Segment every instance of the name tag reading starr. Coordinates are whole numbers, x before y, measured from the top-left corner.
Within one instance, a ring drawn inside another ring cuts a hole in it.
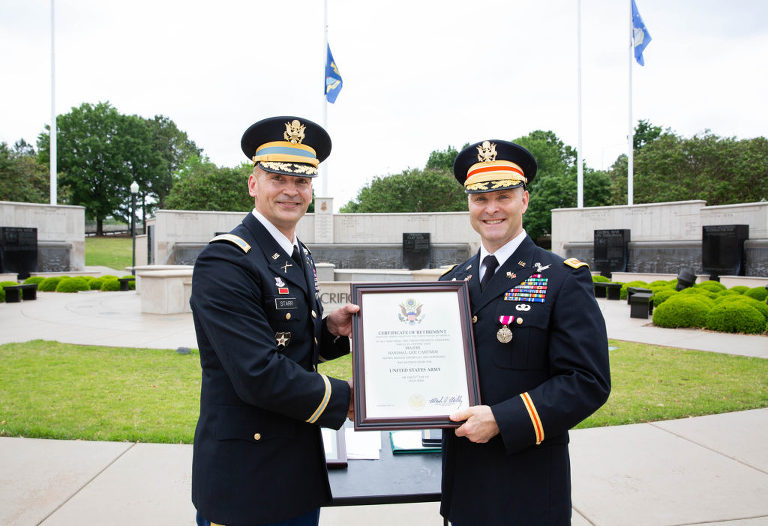
[[[294,310],[298,308],[298,304],[297,303],[296,298],[275,298],[275,303],[276,309],[281,310]]]

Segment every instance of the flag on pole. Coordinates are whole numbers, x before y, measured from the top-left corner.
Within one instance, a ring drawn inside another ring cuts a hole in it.
[[[632,35],[634,50],[634,55],[637,62],[642,66],[644,66],[644,59],[642,55],[643,51],[652,39],[650,34],[649,34],[636,6],[635,0],[632,0],[632,15],[633,35]]]
[[[329,44],[327,47],[327,60],[325,70],[325,95],[328,102],[334,103],[342,87],[343,83],[342,78],[333,58]]]

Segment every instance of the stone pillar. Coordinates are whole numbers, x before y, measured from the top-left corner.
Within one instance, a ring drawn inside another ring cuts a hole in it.
[[[329,197],[315,197],[315,207],[314,214],[315,234],[314,243],[321,244],[330,244],[334,243],[333,204],[333,198]]]

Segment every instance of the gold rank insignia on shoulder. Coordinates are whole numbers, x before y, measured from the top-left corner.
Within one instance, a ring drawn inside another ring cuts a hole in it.
[[[453,264],[455,265],[450,266],[446,271],[441,274],[441,277],[447,274],[453,270],[457,265]]]
[[[525,267],[526,265],[526,263],[524,261],[520,260],[519,262],[518,260],[518,265],[521,267]]]
[[[589,266],[586,262],[582,262],[575,258],[569,258],[564,261],[564,264],[571,267],[575,269],[577,269],[583,266],[587,266],[588,269],[590,267]]]
[[[248,253],[251,247],[248,243],[238,236],[231,234],[221,234],[215,237],[209,242],[212,243],[222,241],[228,242],[240,248],[244,253]]]

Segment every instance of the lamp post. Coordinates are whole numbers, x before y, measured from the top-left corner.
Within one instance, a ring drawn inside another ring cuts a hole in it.
[[[132,199],[131,210],[131,226],[132,248],[132,264],[131,271],[132,275],[135,275],[135,218],[136,200],[136,196],[139,190],[139,185],[134,180],[130,186],[130,190]]]

